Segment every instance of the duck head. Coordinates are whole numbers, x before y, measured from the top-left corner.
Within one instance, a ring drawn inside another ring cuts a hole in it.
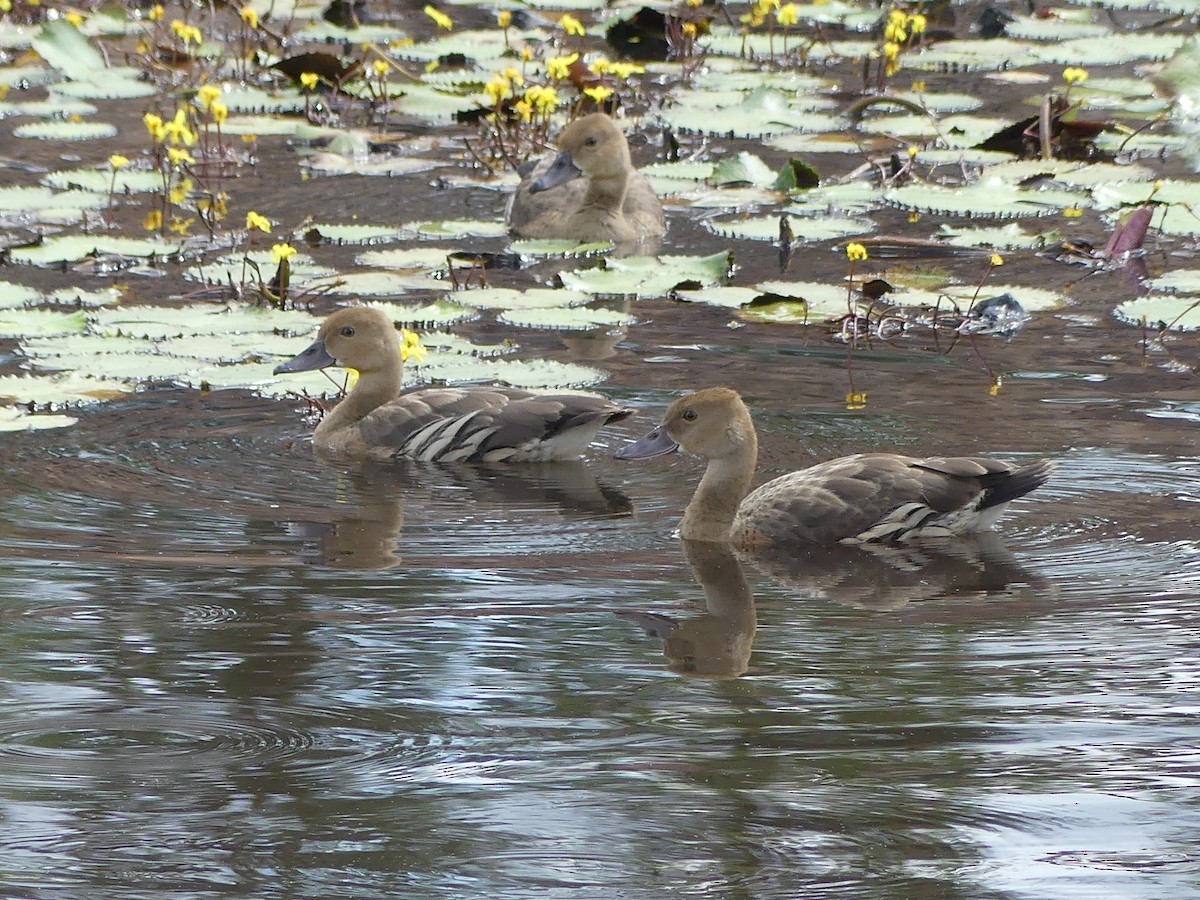
[[[563,129],[557,141],[559,152],[547,170],[529,186],[531,194],[543,191],[580,177],[596,180],[626,178],[633,168],[625,136],[607,115],[595,113],[576,120]]]
[[[679,399],[668,407],[661,424],[641,439],[614,452],[617,459],[641,459],[664,455],[682,448],[711,460],[743,454],[756,440],[750,415],[739,395],[733,390],[725,388],[709,388]]]
[[[314,342],[294,358],[275,367],[274,374],[306,371],[336,365],[354,369],[363,374],[396,366],[400,360],[400,348],[398,334],[389,316],[380,310],[368,307],[355,307],[341,310],[329,316],[322,325]]]

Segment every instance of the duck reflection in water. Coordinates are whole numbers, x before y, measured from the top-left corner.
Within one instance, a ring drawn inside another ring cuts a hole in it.
[[[669,669],[682,675],[707,678],[732,678],[747,672],[757,624],[751,589],[737,557],[730,546],[724,544],[683,540],[682,544],[696,581],[704,591],[706,611],[704,615],[681,620],[655,613],[622,612],[618,614],[637,623],[650,634],[661,639]]]
[[[313,564],[342,569],[371,570],[391,568],[404,562],[400,549],[407,502],[410,516],[417,515],[422,523],[430,520],[420,512],[432,506],[469,502],[471,511],[524,510],[530,513],[609,517],[628,515],[633,507],[624,493],[599,481],[587,465],[579,460],[527,465],[519,467],[493,466],[450,467],[407,461],[385,464],[364,461],[334,469],[336,501],[329,506],[333,514],[321,521],[290,522],[289,531],[312,542],[302,559]],[[504,556],[504,548],[488,547],[485,551]]]

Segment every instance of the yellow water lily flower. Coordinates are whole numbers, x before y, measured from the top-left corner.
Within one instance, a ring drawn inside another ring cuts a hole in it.
[[[259,16],[256,10],[249,6],[245,6],[240,9],[239,15],[242,21],[251,29],[256,29],[259,25]]]
[[[273,261],[277,264],[283,261],[288,260],[298,252],[293,246],[285,242],[274,244],[271,251]]]
[[[411,359],[418,363],[424,362],[426,350],[422,344],[418,333],[405,329],[401,329],[402,342],[400,351],[402,362],[406,362]]]
[[[302,87],[310,91],[315,89],[319,82],[320,78],[317,73],[309,72],[302,72],[299,77]]]
[[[561,80],[568,78],[570,73],[570,68],[579,58],[579,54],[575,53],[568,56],[553,57],[545,61],[547,75],[552,79]]]
[[[162,4],[156,4],[148,11],[147,16],[149,20],[154,22],[161,21],[165,15],[165,10]]]
[[[386,61],[381,59],[375,59],[372,66],[374,72],[377,77],[382,78],[388,74],[391,68],[390,64]]]
[[[798,21],[798,9],[794,3],[789,2],[780,7],[776,14],[776,19],[779,24],[785,26],[797,25]]]
[[[228,108],[225,104],[218,102],[213,102],[209,109],[211,115],[214,122],[218,125],[223,124],[227,118],[228,114]]]
[[[151,113],[146,113],[143,117],[143,121],[152,140],[156,143],[162,142],[166,136],[166,131],[163,119],[158,115]]]
[[[607,99],[612,96],[613,92],[611,88],[601,85],[584,89],[583,93],[598,104],[602,104]]]
[[[453,20],[447,15],[431,5],[426,5],[423,10],[426,15],[434,22],[439,29],[450,31],[453,29]]]
[[[507,29],[512,24],[512,13],[508,10],[502,10],[497,13],[497,25],[502,29]]]
[[[172,164],[177,165],[186,163],[190,164],[195,162],[195,158],[184,148],[169,147],[167,152],[169,159]]]
[[[582,36],[587,32],[581,22],[575,17],[568,13],[564,13],[557,22],[567,35]]]
[[[203,108],[207,110],[211,107],[212,103],[220,97],[222,90],[214,85],[202,85],[197,92],[197,98]]]
[[[868,253],[865,247],[860,243],[856,243],[852,242],[847,244],[846,249],[847,258],[852,262],[868,260]]]
[[[992,267],[998,267],[1004,264],[1003,256],[995,253],[990,256],[989,262]]]
[[[157,231],[161,229],[163,224],[163,215],[161,210],[156,209],[148,212],[145,218],[143,225],[144,229],[148,231]]]
[[[1077,67],[1069,67],[1063,70],[1062,76],[1068,85],[1072,85],[1086,81],[1088,77],[1088,73],[1085,69]]]
[[[246,218],[246,226],[247,230],[252,230],[256,229],[266,233],[270,233],[272,226],[270,220],[258,213],[252,210],[247,213]]]
[[[123,167],[129,163],[129,159],[123,155],[117,154],[112,154],[109,158],[110,164],[115,171]]]

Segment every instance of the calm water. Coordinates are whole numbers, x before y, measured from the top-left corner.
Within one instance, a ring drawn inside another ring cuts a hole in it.
[[[1004,280],[1070,288],[1071,306],[1036,318],[1010,343],[989,337],[939,356],[925,335],[858,349],[852,366],[867,408],[846,410],[847,353],[822,330],[734,323],[730,311],[647,300],[633,305],[639,324],[604,341],[520,333],[526,355],[590,361],[611,373],[602,390],[645,413],[611,430],[580,465],[490,469],[401,465],[353,471],[314,460],[299,410],[240,394],[152,390],[88,414],[75,430],[0,438],[0,893],[18,898],[301,897],[662,898],[1162,898],[1200,895],[1200,661],[1195,648],[1200,619],[1200,399],[1194,338],[1172,338],[1174,361],[1109,315],[1131,283],[1025,253],[1006,262]],[[1054,481],[1014,507],[995,540],[892,554],[843,553],[768,567],[683,547],[671,533],[700,472],[695,459],[616,463],[608,452],[645,431],[679,390],[722,382],[742,391],[757,412],[765,477],[817,459],[873,448],[1057,458]],[[291,150],[264,139],[262,166],[236,186],[242,204],[297,221],[315,208],[391,224],[425,212],[457,218],[498,217],[504,198],[485,190],[429,191],[431,178],[298,180]],[[703,212],[672,209],[671,251],[712,253],[730,246],[698,226]],[[798,252],[789,276],[837,281],[846,271],[840,251],[823,246]],[[773,247],[737,242],[740,285],[779,274]],[[130,299],[161,300],[190,289],[174,269],[162,279],[129,281]],[[19,272],[21,279],[48,288],[111,283],[76,272]],[[493,284],[527,287],[553,278],[553,262],[496,275]],[[1191,262],[1165,244],[1147,258],[1152,274]],[[487,318],[458,330],[482,341],[514,336]],[[119,103],[106,113],[136,132],[141,108]],[[1104,234],[1092,218],[1060,226],[1103,244]],[[945,262],[969,283],[981,272],[975,259]],[[906,232],[906,216],[883,213],[881,231]],[[861,160],[830,156],[824,170],[844,173]],[[356,248],[330,249],[326,261],[348,266]],[[994,396],[981,358],[1005,380]],[[957,76],[929,77],[931,91],[953,85]],[[84,161],[101,161],[111,148],[88,148]]]

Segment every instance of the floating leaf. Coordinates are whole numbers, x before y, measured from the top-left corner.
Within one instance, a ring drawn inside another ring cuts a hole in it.
[[[47,121],[27,123],[12,130],[15,137],[48,140],[79,141],[105,139],[115,136],[119,130],[113,124],[100,122],[69,121]]]
[[[404,235],[403,229],[392,226],[357,224],[340,224],[318,223],[308,226],[305,232],[305,240],[317,239],[336,244],[360,244],[375,243],[396,240]]]
[[[365,305],[380,309],[389,315],[395,324],[410,328],[432,328],[445,327],[455,323],[475,318],[478,314],[474,309],[445,300],[440,300],[433,303],[415,306],[406,306],[388,303],[369,303]]]
[[[587,257],[607,252],[613,249],[613,244],[609,242],[580,243],[574,240],[544,239],[525,239],[513,241],[509,246],[509,252],[526,257]]]
[[[596,295],[661,296],[680,286],[701,286],[717,283],[725,279],[732,263],[732,255],[726,251],[706,257],[692,257],[682,256],[605,258],[603,267],[560,273],[560,279],[566,288]]]
[[[226,307],[198,304],[182,307],[135,306],[92,313],[90,317],[93,330],[99,333],[116,334],[153,339],[160,339],[182,335],[219,334],[226,332],[275,332],[306,333],[312,329],[315,318],[306,312],[246,306]]]
[[[58,414],[30,414],[22,410],[6,406],[0,408],[0,432],[18,432],[67,427],[76,423],[78,419],[70,416]]]
[[[140,239],[98,234],[94,235],[57,235],[46,237],[36,246],[12,248],[10,255],[13,261],[45,266],[78,261],[93,255],[108,254],[129,257],[175,257],[182,252],[182,246],[152,239]]]
[[[1156,329],[1168,328],[1179,331],[1192,331],[1200,329],[1200,295],[1160,295],[1153,294],[1120,303],[1114,310],[1115,317],[1124,323],[1140,327],[1145,323],[1148,328]]]
[[[789,223],[794,239],[804,241],[815,241],[868,233],[876,228],[871,220],[828,216],[817,218],[789,217]],[[780,233],[780,215],[773,215],[731,220],[721,220],[705,219],[704,226],[721,237],[766,241],[777,241]]]
[[[714,167],[707,181],[713,185],[750,184],[760,187],[772,187],[778,174],[758,157],[746,151],[741,151],[733,156],[721,159]]]
[[[423,366],[422,370],[429,378],[448,383],[468,383],[493,382],[526,389],[566,390],[583,388],[604,381],[604,373],[592,367],[546,360],[471,359],[466,357],[452,357],[433,365]]]
[[[635,323],[636,319],[627,313],[604,308],[572,307],[553,309],[509,309],[501,313],[497,318],[500,322],[521,327],[560,330],[587,330],[601,328],[615,328],[628,326]]]
[[[737,308],[748,304],[764,293],[760,290],[751,288],[730,286],[712,286],[693,290],[689,289],[676,291],[673,296],[680,301],[704,303],[708,305],[731,308]]]
[[[568,307],[587,302],[590,298],[588,294],[564,289],[532,289],[523,291],[504,288],[489,288],[459,291],[451,295],[454,301],[480,309],[526,310]]]
[[[1200,270],[1193,269],[1171,271],[1149,281],[1148,285],[1152,291],[1172,293],[1190,293],[1200,295]]]
[[[1184,42],[1183,34],[1149,33],[1144,31],[1134,35],[1127,35],[1115,40],[1112,36],[1088,37],[1032,47],[1032,53],[1036,60],[1043,62],[1080,66],[1116,65],[1143,59],[1161,60],[1169,58]]]
[[[662,110],[657,115],[668,126],[682,131],[750,138],[801,131],[818,132],[836,130],[839,123],[837,117],[810,111],[798,100],[768,88],[762,88],[743,94],[734,91],[727,101],[727,108],[716,109],[710,105],[712,99],[690,94],[687,99],[696,103],[704,102],[703,106],[680,105]]]
[[[449,256],[456,251],[452,248],[431,246],[412,247],[382,250],[366,251],[356,256],[355,261],[360,265],[396,269],[420,269],[429,270],[446,268]]]
[[[83,332],[87,324],[84,312],[69,313],[38,309],[0,309],[0,337],[17,338],[32,335],[54,335]]]
[[[507,233],[505,223],[496,221],[459,221],[450,220],[446,221],[409,222],[404,226],[406,230],[421,237],[505,237]]]
[[[48,64],[71,78],[87,78],[106,68],[104,58],[79,31],[75,26],[65,19],[56,19],[46,22],[31,43],[32,47]]]
[[[16,403],[41,406],[49,404],[88,404],[117,397],[133,389],[129,384],[72,373],[45,375],[14,375],[0,376],[0,397]]]
[[[52,99],[59,97],[86,100],[92,99],[99,100],[137,99],[154,95],[158,90],[154,83],[147,81],[141,81],[134,77],[120,77],[111,70],[107,72],[98,72],[86,79],[58,83],[48,86]]]
[[[995,178],[985,178],[971,185],[956,187],[914,183],[885,192],[885,200],[894,206],[922,211],[971,217],[1004,218],[1053,215],[1065,208],[1090,206],[1090,200],[1086,194],[1053,190],[1017,190],[1011,183]]]
[[[1056,237],[1055,233],[1043,234],[1032,234],[1025,232],[1016,222],[1004,226],[986,227],[958,227],[942,224],[936,237],[943,239],[951,245],[965,247],[988,247],[996,249],[1040,249],[1048,241],[1052,240]]]
[[[61,170],[48,173],[41,179],[44,184],[54,188],[63,189],[73,188],[105,195],[105,204],[110,190],[114,190],[117,194],[162,191],[164,182],[163,175],[159,172],[139,170],[128,167],[115,171],[115,183],[113,169],[85,169]]]
[[[1057,291],[1041,288],[993,283],[989,281],[981,291],[975,285],[958,285],[943,287],[940,293],[967,309],[977,298],[983,299],[1009,293],[1027,312],[1033,312],[1058,309],[1066,304],[1066,297]],[[902,302],[902,298],[897,297],[897,302]]]
[[[89,193],[80,191],[68,191],[58,192],[42,187],[0,187],[0,211],[8,211],[31,212],[36,210],[59,209],[72,209],[76,210],[100,208],[107,204],[107,198],[97,197]]]
[[[6,281],[0,281],[0,309],[11,309],[35,304],[41,301],[42,297],[37,290],[31,287]]]

